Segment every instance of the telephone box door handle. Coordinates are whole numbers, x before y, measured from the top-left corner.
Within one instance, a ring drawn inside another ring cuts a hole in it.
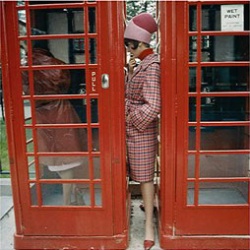
[[[103,89],[108,89],[109,87],[109,75],[107,74],[102,74],[101,78],[102,86]]]

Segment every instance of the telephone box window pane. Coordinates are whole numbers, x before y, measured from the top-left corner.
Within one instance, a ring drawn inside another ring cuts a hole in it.
[[[96,8],[94,7],[90,7],[89,10],[89,33],[96,33]]]
[[[223,62],[238,61],[248,61],[249,59],[249,36],[203,36],[202,39],[202,61],[214,61],[219,62],[219,61]]]
[[[18,13],[18,24],[19,32],[19,36],[26,36],[27,34],[26,19],[26,11],[24,10],[19,10]]]
[[[221,9],[221,5],[203,5],[202,8],[202,30],[205,31],[209,31],[207,30],[214,31],[220,31],[222,30],[221,23],[221,16],[222,14]],[[239,4],[239,7],[243,5],[243,16],[244,22],[243,27],[244,25],[244,31],[249,30],[249,4]],[[235,7],[233,7],[232,12],[233,13],[229,13],[233,15],[237,15],[240,13],[235,13]]]
[[[65,64],[63,63],[70,64],[78,64],[80,63],[85,64],[85,42],[83,38],[79,38],[75,39],[60,39],[38,40],[33,40],[32,43],[32,47],[37,49],[41,49],[46,50],[42,53],[45,54],[46,52],[46,56],[51,58],[50,60],[46,60],[46,65],[52,65]],[[33,61],[33,65],[43,65],[42,60],[38,56],[36,61],[34,56]],[[55,57],[56,59],[52,58]]]
[[[95,206],[102,206],[102,189],[101,184],[96,184],[94,185],[95,197]]]
[[[231,127],[227,126],[215,127],[217,126],[212,127],[208,127],[204,126],[205,127],[201,127],[201,150],[230,150],[245,149],[249,149],[250,145],[249,144],[249,127],[245,126],[239,126]]]
[[[90,60],[90,64],[96,64],[97,62],[97,43],[95,38],[90,38],[89,40],[89,44]]]
[[[91,99],[91,123],[98,123],[99,119],[98,118],[98,99]]]
[[[22,94],[23,96],[30,95],[30,89],[29,76],[28,71],[23,71],[21,72],[22,82]],[[25,61],[25,65],[27,62]],[[25,60],[26,60],[27,59],[23,59]]]
[[[191,154],[189,154],[188,157],[188,178],[194,178],[195,176],[195,155]]]
[[[30,194],[31,204],[32,206],[36,206],[38,205],[37,192],[37,185],[34,183],[30,183],[29,188],[30,186]]]
[[[195,150],[196,146],[196,127],[190,127],[189,130],[189,144],[188,146],[189,150]]]
[[[233,67],[202,67],[202,78],[201,80],[203,84],[202,91],[202,92],[213,91],[217,92],[234,91],[248,91],[250,90],[249,85],[250,85],[249,80],[249,67],[242,66],[242,67],[237,66]]]
[[[75,201],[76,205],[85,206],[90,206],[90,193],[89,184],[84,184],[76,183],[74,191]]]
[[[17,1],[17,6],[24,6],[25,5],[25,1]]]
[[[33,156],[28,156],[30,157],[27,157],[28,164],[28,168],[29,178],[31,180],[36,178],[36,174],[35,161]]]
[[[86,193],[84,192],[89,193],[89,188],[87,184],[86,184],[84,189],[80,188],[78,188],[78,184],[74,183],[68,183],[48,184],[46,183],[41,185],[42,191],[42,195],[43,205],[48,206],[85,206],[90,203],[89,201],[89,197],[84,194]]]
[[[23,66],[27,65],[27,42],[23,40],[21,40],[20,43],[20,65]]]
[[[195,121],[196,121],[196,98],[194,97],[189,97],[189,120],[190,122]]]
[[[197,62],[197,36],[193,36],[189,37],[189,61],[192,62]]]
[[[214,205],[223,204],[248,204],[249,186],[248,182],[232,182],[224,183],[214,182],[212,183],[200,183],[199,194],[199,204],[201,205],[205,205],[205,204],[209,205],[216,204]]]
[[[40,156],[39,158],[40,172],[40,178],[43,179],[89,179],[89,164],[88,157],[86,156]]]
[[[26,151],[29,152],[34,152],[34,145],[33,138],[32,129],[25,129],[26,143]]]
[[[94,179],[101,179],[101,175],[100,166],[101,168],[100,162],[100,158],[98,155],[97,157],[93,157],[93,161],[94,173]]]
[[[204,121],[248,121],[250,120],[249,113],[249,97],[213,97],[209,96],[201,99],[202,104],[201,107],[201,120]]]
[[[195,186],[193,182],[188,182],[187,198],[187,205],[194,205],[194,194]]]
[[[196,92],[196,77],[197,79],[196,67],[190,67],[189,70],[189,92]]]
[[[193,5],[189,6],[189,31],[196,31],[197,29],[197,6],[195,5],[191,6]]]
[[[24,100],[23,103],[24,112],[24,116],[25,124],[30,124],[32,123],[31,108],[30,100]]]
[[[209,154],[203,155],[204,154],[200,155],[200,177],[203,178],[213,178],[234,177],[248,177],[249,171],[249,155],[247,154],[223,154],[215,155]]]
[[[92,128],[92,151],[98,152],[100,151],[99,142],[99,129],[97,128]]]
[[[31,35],[57,34],[61,34],[84,33],[84,14],[83,9],[78,8],[72,9],[74,8],[64,8],[62,9],[47,9],[31,10],[30,14],[32,18],[31,19]]]

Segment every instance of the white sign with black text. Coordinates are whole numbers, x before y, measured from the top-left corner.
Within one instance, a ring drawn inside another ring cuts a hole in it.
[[[244,5],[221,5],[221,30],[224,31],[244,31]]]

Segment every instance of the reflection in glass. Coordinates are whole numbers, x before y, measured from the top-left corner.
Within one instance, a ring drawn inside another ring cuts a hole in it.
[[[202,45],[203,43],[202,61],[223,61],[221,62],[228,61],[248,61],[249,59],[249,36],[203,36],[202,38],[203,42]],[[209,55],[210,56],[204,56],[205,51],[207,48]],[[206,43],[206,48],[204,47],[205,45]]]
[[[196,31],[197,29],[197,6],[195,5],[190,5],[189,8],[189,31]]]
[[[100,151],[99,142],[99,129],[97,128],[92,128],[92,151]]]
[[[199,196],[199,204],[247,204],[248,202],[249,184],[246,182],[237,182],[219,183],[215,182],[217,183],[200,183]]]
[[[204,121],[246,121],[250,120],[249,117],[249,106],[248,108],[249,101],[249,97],[213,97],[209,96],[201,99],[202,104],[201,107],[201,120]]]
[[[96,33],[96,8],[94,7],[89,7],[89,33]]]
[[[28,164],[28,169],[29,177],[30,181],[31,179],[35,179],[36,178],[36,174],[35,161],[33,156],[28,156],[27,158]]]
[[[221,5],[217,5],[213,4],[215,5],[202,5],[202,30],[204,31],[208,30],[213,31],[221,31]],[[249,30],[249,4],[244,4],[244,30]]]
[[[20,42],[20,65],[23,66],[27,65],[27,42],[22,40]]]
[[[204,154],[200,155],[200,177],[217,178],[222,177],[248,177],[249,165],[249,161],[248,157],[250,157],[246,154],[225,154],[213,155],[209,154],[203,155]]]
[[[40,178],[43,179],[89,179],[89,164],[87,156],[61,156],[57,155],[59,156],[40,156],[39,158],[40,170]]]
[[[101,168],[100,161],[100,157],[98,156],[94,156],[93,159],[93,165],[94,175],[94,179],[100,179],[101,177],[101,173],[100,169],[101,171],[100,166]]]
[[[96,184],[94,185],[95,197],[95,206],[102,206],[102,191],[101,184]]]
[[[29,152],[34,152],[34,143],[33,138],[32,129],[27,129],[26,127],[25,131],[26,141],[26,151]]]
[[[99,122],[98,115],[98,99],[94,98],[96,99],[92,98],[91,101],[91,123],[97,123]]]
[[[211,91],[217,91],[215,92],[222,91],[248,91],[250,90],[249,85],[249,67],[245,67],[243,66],[241,67],[237,66],[233,67],[202,67],[202,79],[201,79],[204,87],[201,91],[205,91],[208,86],[210,92]]]
[[[196,127],[190,127],[189,130],[189,142],[188,149],[191,150],[195,150],[196,146]]]
[[[205,127],[201,127],[201,149],[204,150],[230,150],[245,149],[249,149],[249,139],[248,132],[249,128],[244,126],[238,126],[232,127],[227,126],[215,127],[207,127],[203,126]]]
[[[30,91],[29,80],[29,76],[28,71],[23,71],[21,72],[22,80],[22,94],[23,96],[28,95],[30,95]],[[26,60],[25,63],[26,65]]]

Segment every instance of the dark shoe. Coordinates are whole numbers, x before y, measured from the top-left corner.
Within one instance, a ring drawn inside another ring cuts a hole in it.
[[[140,207],[141,211],[145,212],[145,208],[143,204],[140,204],[139,209]],[[157,208],[155,205],[153,211],[155,213],[157,213]]]
[[[154,246],[155,242],[151,240],[144,240],[144,250],[149,250]]]

